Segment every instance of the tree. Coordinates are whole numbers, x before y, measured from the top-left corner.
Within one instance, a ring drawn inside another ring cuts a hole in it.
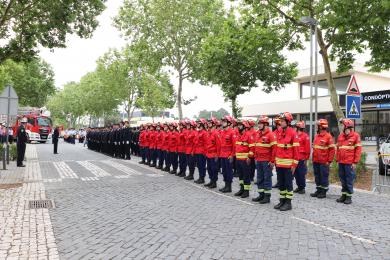
[[[28,60],[35,56],[37,51],[37,46],[41,46],[49,48],[61,48],[66,47],[66,39],[67,35],[76,33],[79,37],[90,37],[92,33],[98,25],[96,18],[105,8],[104,4],[105,0],[87,0],[83,1],[75,0],[60,1],[44,0],[25,0],[23,1],[17,0],[0,1],[0,37],[2,40],[2,44],[0,48],[0,64],[8,59],[12,59],[16,61],[24,60]]]
[[[263,21],[268,21],[278,27],[279,31],[291,39],[285,42],[285,46],[291,50],[299,48],[302,48],[302,36],[308,38],[309,28],[299,19],[303,16],[308,16],[318,20],[317,40],[322,58],[329,90],[331,103],[336,116],[339,119],[344,116],[338,102],[336,89],[330,65],[330,61],[337,61],[337,72],[342,73],[352,68],[356,53],[361,53],[367,50],[371,52],[371,56],[370,60],[366,62],[366,66],[370,67],[372,71],[377,71],[386,70],[390,68],[390,53],[389,49],[390,41],[390,5],[388,1],[374,0],[349,1],[339,0],[322,0],[318,1],[310,0],[297,0],[293,1],[283,0],[268,0],[260,1],[246,0]]]
[[[175,99],[174,92],[172,84],[170,84],[168,75],[164,74],[160,74],[154,75],[144,74],[143,79],[142,87],[139,93],[139,97],[137,101],[138,106],[149,116],[154,120],[154,117],[158,116],[164,109],[173,107],[175,103]]]
[[[177,89],[177,104],[180,120],[183,116],[182,107],[183,99],[182,95],[183,81],[187,79],[192,79],[194,68],[198,66],[197,53],[199,52],[201,43],[206,36],[216,31],[219,27],[219,22],[223,12],[223,3],[219,0],[152,0],[148,1],[144,0],[125,0],[115,21],[116,26],[133,42],[137,42],[142,41],[147,43],[147,47],[144,51],[161,58],[163,64],[173,68],[177,74],[179,81]]]
[[[212,116],[218,119],[220,119],[227,115],[229,115],[229,112],[223,108],[218,109],[220,110],[215,111],[201,110],[199,113],[198,118],[203,118],[207,119],[211,117]]]
[[[251,21],[252,16],[244,12],[239,20],[231,13],[226,19],[218,33],[210,36],[203,41],[202,48],[198,55],[201,65],[197,71],[196,75],[202,82],[214,84],[220,86],[226,98],[231,101],[233,116],[238,117],[240,113],[240,109],[237,104],[237,97],[257,86],[260,80],[263,84],[263,91],[270,92],[273,90],[279,90],[291,81],[296,75],[296,64],[288,64],[285,57],[280,53],[283,49],[284,37],[274,30],[272,24],[257,24]]]
[[[0,93],[7,84],[12,85],[18,95],[20,104],[26,106],[41,107],[46,103],[48,96],[52,95],[55,91],[54,78],[54,73],[50,65],[41,59],[35,58],[27,62],[15,62],[9,59],[0,65]]]

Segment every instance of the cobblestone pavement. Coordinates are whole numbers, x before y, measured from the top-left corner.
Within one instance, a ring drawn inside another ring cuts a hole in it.
[[[294,209],[289,212],[274,211],[273,206],[278,200],[276,190],[272,195],[272,204],[260,205],[248,199],[240,199],[204,188],[189,181],[137,164],[138,158],[128,161],[118,160],[90,151],[78,144],[74,145],[60,143],[59,155],[52,155],[52,145],[34,145],[38,152],[39,162],[35,160],[26,162],[36,171],[26,174],[35,181],[29,184],[38,185],[43,192],[40,196],[55,200],[56,207],[52,209],[42,218],[47,227],[47,235],[52,247],[57,250],[61,259],[285,259],[390,259],[390,197],[377,195],[366,192],[357,192],[353,199],[353,205],[341,205],[335,202],[340,192],[338,188],[332,188],[327,199],[321,200],[310,198],[309,194],[295,196],[293,202]],[[1,243],[0,253],[4,256],[16,252],[17,248],[2,250],[4,238]],[[54,229],[55,244],[52,239],[51,225]],[[7,210],[1,208],[3,216]],[[238,188],[236,179],[233,187]],[[309,184],[308,191],[314,188]],[[9,237],[10,244],[14,239]],[[257,195],[253,192],[252,197]]]

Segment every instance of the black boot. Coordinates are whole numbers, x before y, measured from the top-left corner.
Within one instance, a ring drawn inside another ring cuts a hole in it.
[[[212,181],[211,181],[203,186],[208,187],[212,185]]]
[[[344,202],[344,204],[351,204],[352,202],[352,197],[350,196],[346,196],[346,198]]]
[[[194,182],[197,184],[201,184],[205,183],[204,178],[205,177],[199,177],[199,179]]]
[[[321,188],[320,192],[317,197],[319,199],[327,198],[326,197],[326,193],[327,191],[325,189]]]
[[[228,193],[232,192],[231,183],[225,183],[225,187],[219,190],[220,191],[223,193]]]
[[[244,190],[242,194],[241,193],[241,198],[245,198],[249,197],[249,190]]]
[[[168,172],[170,171],[170,169],[166,167],[163,169],[163,171]]]
[[[139,161],[139,164],[145,164],[145,161]]]
[[[265,204],[270,203],[270,199],[271,195],[270,193],[265,193],[263,199],[258,203],[263,204]]]
[[[241,196],[243,194],[244,190],[244,185],[242,184],[240,184],[240,190],[233,195],[236,196]]]
[[[258,197],[254,198],[252,198],[252,201],[256,202],[260,202],[264,197],[264,192],[260,192]]]
[[[156,169],[162,169],[162,166],[158,165],[160,166],[156,166]]]
[[[286,199],[284,198],[280,198],[280,200],[279,204],[275,205],[274,208],[275,209],[280,209],[283,205],[284,204]]]
[[[186,176],[185,171],[185,169],[183,172],[182,170],[178,176],[181,177],[185,177]]]
[[[208,186],[209,189],[212,189],[217,188],[217,185],[215,181],[211,182],[211,185]]]
[[[193,180],[194,179],[193,175],[194,177],[194,171],[193,170],[191,171],[190,169],[189,175],[183,178],[186,180]]]
[[[156,164],[154,163],[153,162],[152,164],[148,166],[152,167],[156,167]]]
[[[285,203],[280,207],[280,211],[287,211],[292,209],[291,200],[292,199],[285,199]]]
[[[171,172],[170,170],[170,174],[172,174],[176,175],[177,171],[176,170],[172,170]]]
[[[311,197],[317,197],[318,196],[320,192],[320,188],[317,188],[315,192],[310,194]]]
[[[292,192],[300,194],[305,194],[305,188],[298,188],[300,187],[297,188]]]
[[[344,203],[346,199],[347,195],[346,197],[346,194],[342,194],[341,197],[336,200],[338,203]]]

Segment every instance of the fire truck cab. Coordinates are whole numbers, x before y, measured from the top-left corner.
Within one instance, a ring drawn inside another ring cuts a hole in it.
[[[23,117],[27,118],[26,131],[28,138],[28,142],[35,141],[41,143],[46,143],[46,141],[51,140],[52,136],[52,122],[51,118],[47,114],[43,115],[41,109],[32,109],[27,111],[23,111],[18,117],[13,127],[14,139],[16,139],[17,135],[17,130],[20,125],[20,121]]]

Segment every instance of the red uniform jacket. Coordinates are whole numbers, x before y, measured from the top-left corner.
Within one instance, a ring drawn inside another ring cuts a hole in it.
[[[228,158],[235,155],[234,153],[235,137],[236,139],[235,132],[232,128],[228,127],[230,128],[225,129],[220,132],[220,139],[221,145],[219,157],[224,158]]]
[[[310,157],[310,138],[308,134],[304,132],[300,132],[299,134],[298,132],[299,150],[299,160],[308,160]]]
[[[202,131],[197,131],[197,133],[194,139],[194,146],[193,153],[196,154],[201,154],[205,155],[205,149],[206,145],[207,133],[205,130],[200,130]]]
[[[142,130],[139,137],[139,143],[140,147],[145,147],[145,143],[146,131],[144,130]]]
[[[338,137],[337,146],[337,161],[338,163],[349,164],[355,164],[359,162],[360,161],[361,153],[362,148],[361,143],[360,135],[357,133],[351,130],[351,132],[347,135],[343,133]]]
[[[158,131],[156,135],[157,136],[156,141],[156,147],[157,149],[161,149],[163,144],[163,142],[164,132],[162,131]]]
[[[218,157],[218,156],[220,153],[221,143],[218,130],[211,130],[207,132],[206,147],[206,157],[209,158],[213,158]]]
[[[188,154],[192,154],[193,152],[194,144],[194,140],[196,133],[196,131],[194,130],[187,130],[185,146],[185,153]]]
[[[179,133],[176,131],[172,131],[174,132],[170,132],[169,145],[169,152],[177,152],[177,149],[179,141]]]
[[[327,163],[331,163],[333,161],[335,153],[335,147],[334,143],[333,138],[327,131],[324,130],[320,133],[315,135],[314,141],[313,144],[313,162],[323,164]]]
[[[184,129],[180,132],[179,133],[179,139],[177,148],[177,152],[182,153],[186,152],[185,151],[186,140],[187,132],[189,130]]]
[[[156,131],[150,131],[149,134],[149,148],[151,149],[155,149],[156,145]]]
[[[275,153],[274,155],[276,144],[277,144],[276,139],[276,135],[269,129],[268,128],[265,132],[259,131],[258,131],[254,137],[254,142],[251,146],[251,151],[253,154],[256,161],[265,162],[269,162],[274,163],[275,161]]]
[[[168,151],[169,149],[170,133],[171,132],[163,132],[163,143],[161,149],[165,151]]]
[[[245,160],[254,156],[251,152],[250,154],[250,144],[251,146],[254,140],[252,134],[252,133],[245,131],[241,134],[239,132],[237,136],[236,135],[235,145],[234,149],[237,161],[238,160]]]
[[[279,129],[277,136],[277,145],[275,149],[275,161],[276,167],[285,168],[289,168],[296,167],[298,163],[299,159],[299,143],[297,134],[290,126],[286,129]]]

